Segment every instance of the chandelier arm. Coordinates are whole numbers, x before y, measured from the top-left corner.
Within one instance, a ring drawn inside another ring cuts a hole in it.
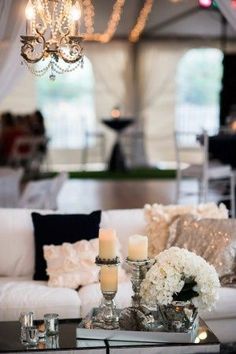
[[[69,58],[65,55],[64,54],[61,50],[59,50],[61,57],[64,61],[65,62],[69,64],[73,64],[81,60],[83,57],[82,49],[80,45],[75,45],[72,47],[76,48],[74,47],[79,47],[78,52],[76,55],[77,56],[73,59]]]
[[[38,62],[44,57],[46,50],[46,41],[42,34],[36,29],[37,35],[35,36],[21,36],[21,41],[23,44],[21,48],[21,56],[28,62],[32,64],[34,64]],[[35,50],[35,44],[37,43],[42,43],[42,50],[40,55],[33,58],[33,57],[27,53],[34,54]]]
[[[83,56],[83,49],[80,44],[81,40],[82,42],[82,37],[76,36],[68,36],[66,33],[61,39],[59,43],[59,53],[61,57],[65,62],[69,64],[72,63],[72,64],[77,62],[81,60]],[[65,47],[68,48],[70,54],[65,54],[62,48],[64,44]]]

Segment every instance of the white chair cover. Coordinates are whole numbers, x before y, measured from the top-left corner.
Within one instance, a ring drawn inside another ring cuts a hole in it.
[[[19,201],[18,206],[22,208],[37,209],[44,209],[57,210],[57,198],[60,191],[63,185],[68,178],[68,174],[64,172],[53,178],[37,181],[33,181],[28,183]]]
[[[23,169],[19,168],[20,169],[4,168],[0,168],[0,207],[5,207],[5,208],[9,207],[12,208],[17,207],[18,199],[19,201],[20,191],[20,184],[23,173]]]
[[[181,180],[186,177],[195,179],[199,181],[198,194],[198,202],[206,203],[209,199],[209,194],[210,184],[218,185],[218,190],[221,194],[223,192],[219,188],[220,184],[224,189],[224,193],[220,196],[220,200],[231,200],[231,216],[235,217],[235,194],[234,187],[235,189],[234,175],[230,165],[223,164],[218,161],[213,161],[209,160],[208,151],[208,134],[204,129],[201,135],[200,135],[195,132],[175,132],[175,140],[176,158],[177,168],[176,203],[179,203],[181,192]],[[202,162],[196,163],[194,162],[186,165],[188,167],[183,168],[185,160],[185,153],[195,151],[202,152]],[[230,187],[228,193],[225,193],[225,188],[227,182]]]

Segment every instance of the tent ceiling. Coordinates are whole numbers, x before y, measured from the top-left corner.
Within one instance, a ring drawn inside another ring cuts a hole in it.
[[[198,0],[181,0],[180,2],[174,3],[169,0],[153,0],[154,2],[152,10],[149,16],[143,33],[141,38],[146,39],[169,38],[182,38],[186,39],[190,38],[213,39],[220,39],[224,33],[222,22],[222,16],[220,11],[215,9],[199,9]],[[129,34],[135,23],[139,13],[144,4],[145,0],[126,0],[121,18],[116,31],[114,38],[128,39]],[[115,0],[91,0],[95,8],[94,26],[95,32],[102,33],[106,30],[107,24],[111,14]],[[7,40],[11,31],[14,20],[10,17],[8,21],[9,25],[5,31],[0,33],[0,42]],[[28,0],[12,0],[19,8],[17,13],[22,14],[22,22],[24,22],[24,8]],[[228,38],[236,39],[236,31],[228,24],[226,28]],[[1,17],[1,13],[4,6],[10,0],[0,0],[0,26],[5,19]],[[83,32],[86,30],[82,24],[81,31]],[[231,22],[233,23],[236,11],[232,9],[235,13]],[[225,0],[216,0],[219,1],[227,1]],[[22,23],[22,28],[25,26]]]
[[[222,17],[220,11],[209,9],[199,9],[198,0],[183,0],[178,3],[173,3],[168,0],[154,0],[154,4],[143,34],[143,38],[175,37],[190,38],[194,37],[201,38],[220,38],[222,35]],[[116,32],[115,38],[127,38],[130,31],[134,24],[138,14],[145,0],[126,0],[122,16]],[[95,31],[100,33],[104,31],[115,1],[101,0],[93,0],[95,8]],[[227,36],[236,38],[236,34],[228,24],[227,32]]]

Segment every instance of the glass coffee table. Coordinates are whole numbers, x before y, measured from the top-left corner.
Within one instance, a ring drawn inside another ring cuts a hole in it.
[[[0,353],[16,353],[25,352],[30,353],[37,352],[50,353],[54,352],[71,353],[80,352],[78,353],[93,354],[99,353],[110,354],[117,354],[121,353],[128,354],[144,354],[173,353],[177,354],[192,353],[220,353],[220,343],[214,334],[201,319],[200,322],[199,329],[194,343],[183,343],[179,344],[171,343],[154,343],[132,342],[127,342],[104,340],[82,339],[76,338],[76,330],[81,320],[77,319],[59,320],[59,335],[57,336],[48,337],[47,340],[43,340],[38,343],[37,347],[33,348],[27,347],[20,342],[20,322],[0,322]]]

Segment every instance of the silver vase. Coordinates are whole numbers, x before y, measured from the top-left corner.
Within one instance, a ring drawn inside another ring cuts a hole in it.
[[[159,319],[165,330],[169,331],[178,332],[188,332],[192,327],[195,321],[198,317],[198,313],[197,308],[190,302],[174,301],[170,304],[166,305],[157,305],[157,311],[159,315]]]

